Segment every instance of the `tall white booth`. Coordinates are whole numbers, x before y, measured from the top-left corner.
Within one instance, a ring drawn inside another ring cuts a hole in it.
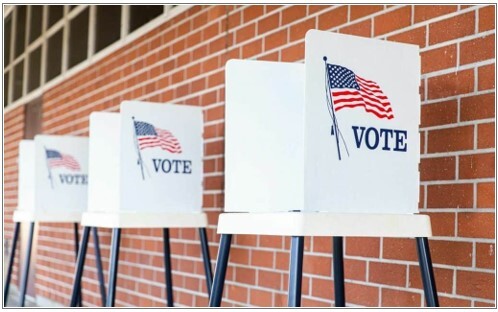
[[[83,235],[74,282],[71,306],[75,305],[84,264],[89,227],[101,227],[113,229],[108,293],[106,302],[107,306],[114,306],[119,254],[121,229],[129,228],[163,228],[165,276],[167,300],[168,306],[173,306],[173,291],[169,239],[169,228],[198,228],[200,237],[208,292],[211,288],[212,276],[206,231],[207,217],[202,211],[203,155],[203,116],[201,107],[182,105],[149,103],[136,101],[126,101],[121,104],[120,113],[95,112],[90,115],[89,169],[88,206],[82,217]]]
[[[209,306],[220,306],[232,235],[254,234],[292,236],[289,284],[289,306],[300,306],[304,236],[333,236],[333,247],[335,306],[345,306],[343,263],[343,236],[416,237],[426,298],[429,306],[437,306],[437,296],[427,240],[432,234],[429,216],[418,214],[420,145],[418,132],[420,120],[420,58],[417,46],[311,30],[305,36],[305,64],[260,61],[230,60],[226,66],[225,212],[219,216],[218,233],[222,235]]]
[[[78,224],[81,219],[82,213],[87,207],[88,155],[88,138],[72,136],[36,135],[34,140],[22,140],[19,145],[18,206],[14,212],[13,219],[15,224],[12,247],[4,290],[4,305],[7,304],[8,295],[17,242],[19,237],[20,223],[25,222],[30,224],[27,252],[21,279],[20,292],[20,305],[24,306],[34,232],[36,222],[74,223],[75,245],[76,255],[78,251]],[[104,287],[97,233],[95,229],[94,234],[95,242],[96,262],[101,265],[98,274],[101,278],[101,287]],[[78,293],[78,303],[81,304],[81,293]]]

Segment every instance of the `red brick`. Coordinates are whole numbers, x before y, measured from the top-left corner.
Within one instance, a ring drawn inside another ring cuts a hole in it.
[[[460,120],[463,121],[475,120],[487,118],[491,118],[495,117],[495,93],[489,93],[480,95],[465,97],[461,99],[461,107]]]
[[[242,58],[249,58],[257,54],[263,53],[262,52],[262,39],[258,39],[258,40],[253,41],[246,44],[242,47]]]
[[[330,237],[321,237],[315,236],[317,237],[313,237],[313,251],[315,252],[332,254],[332,238]]]
[[[476,246],[476,267],[480,268],[491,269],[495,269],[495,261],[496,257],[495,252],[495,244],[483,243],[477,243]]]
[[[274,252],[270,251],[258,250],[252,250],[251,253],[251,265],[255,266],[272,268],[273,267],[274,259]]]
[[[251,247],[257,246],[257,236],[255,235],[239,235],[235,236],[235,242],[237,245]]]
[[[353,304],[371,307],[377,307],[379,304],[378,297],[379,299],[379,288],[377,287],[369,286],[346,282],[345,285],[345,292],[347,295],[347,302]]]
[[[390,32],[409,26],[411,23],[411,6],[406,6],[395,10],[375,17],[374,20],[374,36],[378,36]]]
[[[331,257],[318,256],[312,255],[307,255],[304,257],[303,268],[303,272],[309,274],[320,275],[331,276],[332,272],[331,271]]]
[[[483,8],[479,9],[478,13],[479,19],[479,24],[478,26],[479,32],[495,29],[495,14],[496,6],[491,5]]]
[[[478,183],[477,186],[477,208],[495,208],[495,183],[493,182],[489,182],[487,183]]]
[[[431,45],[442,42],[450,40],[464,37],[475,33],[475,12],[469,12],[464,14],[463,14],[430,24],[429,27],[429,44]]]
[[[445,293],[452,294],[453,284],[453,276],[454,270],[452,269],[434,268],[434,274],[436,282],[436,286],[438,293]],[[419,265],[409,265],[409,287],[414,288],[423,289],[421,277],[421,273]]]
[[[439,184],[437,185],[427,185],[427,208],[473,208],[473,184]]]
[[[293,5],[288,8],[284,9],[281,14],[282,14],[282,25],[284,25],[295,21],[303,18],[306,16],[306,12],[307,8],[305,5]]]
[[[248,25],[241,28],[236,31],[236,42],[239,43],[246,41],[250,39],[254,38],[256,31],[256,24],[254,23],[252,23]]]
[[[457,10],[457,5],[414,5],[414,22],[416,23],[434,18],[440,16],[448,14]]]
[[[282,274],[270,271],[260,270],[258,270],[258,285],[262,287],[269,288],[277,290],[281,289]]]
[[[390,289],[384,287],[381,291],[381,305],[384,307],[392,307],[396,306],[405,307],[421,307],[421,295],[417,293],[410,292]]]
[[[313,297],[317,297],[325,299],[330,300],[334,297],[334,285],[332,280],[328,279],[312,278],[312,281],[311,294]]]
[[[356,19],[370,15],[382,10],[383,10],[384,6],[382,5],[350,5],[350,20],[352,21]]]
[[[426,28],[425,26],[410,30],[394,35],[388,37],[387,40],[391,41],[398,42],[413,44],[417,45],[422,48],[426,46]]]
[[[275,261],[276,269],[283,270],[288,270],[289,268],[289,253],[287,252],[278,252],[277,250]]]
[[[263,6],[265,7],[265,13],[268,14],[268,13],[278,9],[282,7],[282,5],[267,5]]]
[[[254,269],[245,268],[241,267],[236,267],[234,268],[235,272],[235,281],[241,283],[246,283],[254,285],[256,281],[256,270]]]
[[[347,6],[340,6],[342,7],[335,8],[327,12],[323,13],[318,16],[318,29],[323,30],[328,30],[343,24],[347,23],[348,15],[348,10]]]
[[[249,264],[249,250],[235,247],[232,247],[230,251],[230,263],[250,265]]]
[[[419,135],[420,139],[420,154],[425,154],[425,150],[426,142],[425,143],[426,132],[424,131],[420,131]],[[422,193],[419,193],[421,200],[419,200],[419,207],[423,204],[423,200]]]
[[[380,251],[379,252],[380,244],[380,238],[352,237],[348,237],[346,245],[346,254],[352,256],[370,257],[375,258],[379,257]]]
[[[432,231],[434,236],[455,236],[455,213],[444,213],[439,212],[435,213],[425,213],[430,216]]]
[[[429,244],[432,260],[434,264],[438,263],[456,266],[472,266],[472,243],[464,242],[447,241],[439,240],[430,240]]]
[[[495,217],[494,213],[481,213],[473,212],[471,213],[460,213],[458,216],[458,236],[461,237],[484,238],[495,238],[494,233],[495,225],[494,221]]]
[[[277,32],[273,33],[269,35],[264,38],[264,47],[265,51],[271,50],[286,44],[287,43],[287,39],[288,29],[284,29]]]
[[[303,40],[304,40],[306,32],[311,29],[315,29],[316,19],[315,17],[311,18],[293,25],[290,28],[290,41]]]
[[[296,44],[286,48],[285,49],[281,51],[281,61],[286,62],[292,62],[302,60],[304,59],[304,43],[302,42],[297,44]]]
[[[227,298],[234,300],[239,302],[246,303],[248,298],[248,289],[245,287],[235,285],[231,285],[229,284],[225,286],[227,294]]]
[[[434,130],[428,132],[428,153],[448,152],[466,150],[473,149],[474,145],[474,126],[462,126],[462,127]]]
[[[317,4],[315,5],[308,5],[308,15],[315,13],[328,8],[330,7],[329,5]]]
[[[495,57],[495,35],[488,35],[488,36],[466,41],[460,43],[460,65],[462,65],[491,59]]]
[[[384,237],[383,240],[383,244],[382,257],[386,259],[390,259],[410,261],[414,261],[418,260],[416,250],[416,244],[414,239],[400,238],[392,238]]]
[[[491,178],[494,177],[495,167],[495,157],[494,153],[488,153],[484,154],[465,155],[459,156],[459,178],[462,179],[487,178]]]
[[[344,274],[346,279],[356,280],[361,281],[366,281],[366,262],[362,260],[349,259],[347,258],[345,259],[344,260]]]
[[[330,307],[330,304],[327,302],[316,300],[306,298],[302,298],[302,307]]]
[[[458,114],[458,104],[456,100],[450,100],[446,101],[429,104],[425,104],[421,106],[421,122],[420,126],[425,127],[456,123]]]
[[[463,271],[457,270],[457,282],[456,293],[460,295],[468,296],[477,298],[481,298],[493,300],[495,299],[495,275],[492,273],[485,273],[469,271]]]
[[[474,307],[491,307],[496,308],[496,304],[492,303],[477,301],[477,299],[474,303]]]
[[[492,65],[487,65],[479,67],[478,70],[478,90],[482,90],[493,89],[495,88],[495,64],[490,64]]]
[[[371,37],[372,21],[373,20],[369,19],[364,21],[353,24],[339,29],[340,33],[358,36],[367,37]]]
[[[281,236],[272,236],[264,235],[259,237],[259,246],[262,247],[269,248],[273,248],[282,249],[283,244],[283,240]]]
[[[478,127],[478,137],[477,146],[479,149],[488,148],[494,148],[495,146],[495,123],[493,122],[494,123],[479,124]]]
[[[460,299],[443,296],[439,296],[439,302],[441,307],[471,307],[471,302],[470,300]]]
[[[444,69],[449,68],[456,66],[457,50],[456,44],[450,45],[435,49],[426,51],[421,53],[421,61],[422,73],[426,73]]]
[[[252,5],[247,8],[243,10],[242,15],[243,13],[243,22],[246,23],[250,21],[259,17],[263,16],[263,12],[264,12],[263,8],[265,8],[261,5]]]
[[[407,269],[406,265],[404,265],[389,263],[375,262],[371,261],[369,264],[369,276],[368,281],[375,283],[396,286],[405,286],[407,277],[406,275]]]
[[[258,34],[261,34],[272,30],[277,29],[280,21],[280,17],[279,13],[275,13],[275,14],[270,15],[258,21]]]
[[[439,76],[431,77],[428,80],[428,99],[434,99],[441,98],[463,94],[472,92],[474,89],[474,69],[469,69],[460,71]]]
[[[263,307],[271,307],[272,305],[272,293],[268,291],[265,291],[257,289],[250,289],[250,301],[249,303],[254,306]]]
[[[420,177],[421,181],[444,180],[451,180],[455,179],[456,160],[455,157],[437,157],[435,158],[425,158],[421,159],[420,164]]]

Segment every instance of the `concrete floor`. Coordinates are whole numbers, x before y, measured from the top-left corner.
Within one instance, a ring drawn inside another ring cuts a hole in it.
[[[19,294],[17,290],[13,290],[11,284],[11,289],[8,291],[10,292],[9,294],[8,301],[6,307],[19,307]],[[37,306],[33,299],[27,296],[25,300],[25,307],[37,307]]]

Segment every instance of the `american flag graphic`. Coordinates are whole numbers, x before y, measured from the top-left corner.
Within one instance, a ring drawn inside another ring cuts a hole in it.
[[[46,153],[47,163],[49,168],[64,167],[73,171],[78,171],[80,170],[80,166],[77,160],[73,157],[69,155],[60,153],[59,151],[55,150],[46,149]]]
[[[392,119],[394,116],[390,102],[377,83],[373,81],[365,79],[357,75],[351,70],[345,67],[331,64],[327,64],[330,91],[332,96],[335,112],[345,108],[363,107],[367,113],[371,113],[380,118]]]
[[[171,153],[182,153],[181,145],[178,140],[170,131],[161,129],[156,127],[149,123],[140,121],[134,121],[135,130],[137,138],[139,149],[142,150],[148,148],[158,147]]]

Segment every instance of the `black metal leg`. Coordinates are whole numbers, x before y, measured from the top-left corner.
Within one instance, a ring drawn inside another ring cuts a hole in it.
[[[29,232],[28,243],[25,260],[24,267],[21,280],[20,293],[20,307],[24,307],[25,305],[25,299],[27,288],[27,283],[28,281],[30,264],[32,247],[34,233],[35,223],[31,221]]]
[[[206,228],[199,228],[199,232],[201,244],[202,254],[204,266],[208,296],[210,295],[212,287],[212,279],[211,260],[209,250],[207,235]]]
[[[232,234],[222,234],[220,242],[218,256],[215,271],[213,283],[209,303],[209,307],[220,307],[223,291],[227,268],[231,242]]]
[[[16,251],[17,244],[20,228],[20,222],[15,222],[14,229],[11,251],[9,259],[8,269],[4,288],[4,307],[8,306],[7,305],[8,298],[12,272],[14,264]]]
[[[344,272],[343,249],[343,237],[333,237],[333,258],[334,280],[335,304],[336,307],[345,307],[345,299]]]
[[[78,255],[79,251],[79,227],[78,223],[74,223],[74,229],[75,247],[75,259],[77,260]],[[80,286],[78,288],[78,296],[77,300],[78,304],[78,307],[83,307],[82,302],[81,283]]]
[[[88,244],[89,237],[90,227],[84,227],[82,237],[80,248],[77,257],[75,275],[73,282],[72,293],[70,303],[70,307],[76,307],[79,301],[80,296],[79,295],[81,291],[81,281],[83,273],[84,266]]]
[[[108,298],[107,296],[106,305],[108,307],[113,307],[115,303],[115,296],[117,280],[118,264],[119,254],[120,240],[121,232],[121,228],[114,228],[113,230],[111,246],[111,254],[109,275]]]
[[[99,239],[98,234],[98,230],[96,227],[92,227],[92,230],[94,245],[95,256],[96,260],[97,274],[99,282],[100,291],[101,295],[102,306],[105,307],[106,305],[106,294],[105,283],[104,279],[102,262],[101,257]]]
[[[290,266],[289,283],[288,307],[300,307],[301,305],[302,276],[303,259],[304,245],[304,237],[300,236],[293,236],[291,240]]]
[[[435,281],[432,264],[428,242],[427,237],[417,237],[416,239],[419,262],[421,271],[422,279],[427,305],[429,307],[439,307],[438,296]]]
[[[169,235],[169,228],[163,228],[163,250],[164,258],[165,280],[166,285],[167,307],[174,307],[173,294],[173,283],[172,279],[171,258],[170,246]]]

